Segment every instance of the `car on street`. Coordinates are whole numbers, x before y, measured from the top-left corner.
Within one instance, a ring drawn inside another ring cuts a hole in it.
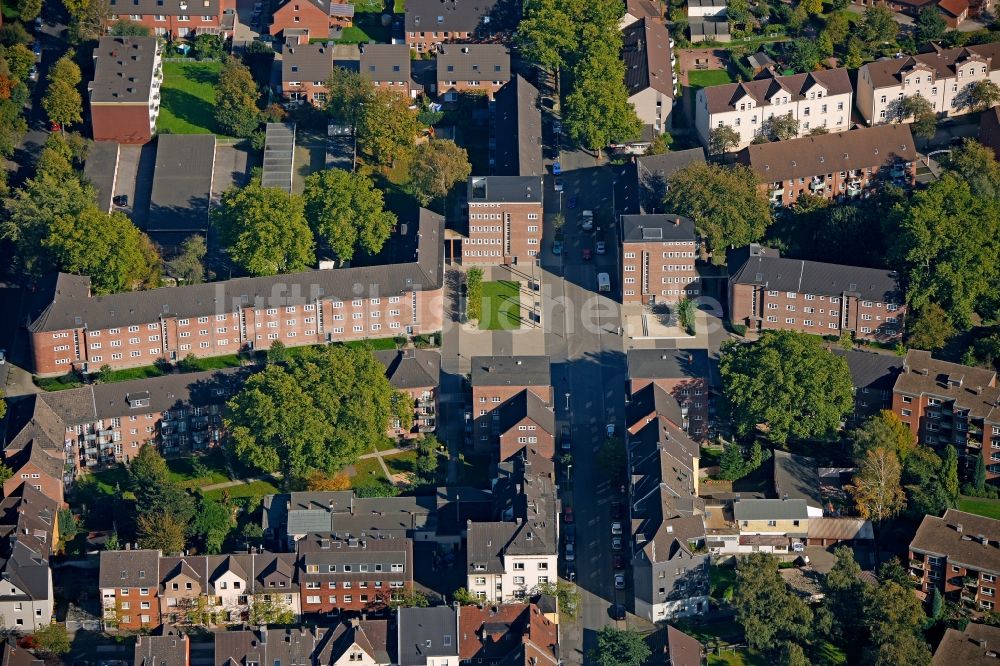
[[[606,245],[605,241],[597,241],[595,248],[596,253],[599,255],[604,255],[606,252]]]
[[[561,192],[564,190],[564,186],[563,182],[561,178],[556,178],[554,182],[554,192]]]
[[[570,562],[575,561],[575,546],[571,543],[567,543],[565,546],[565,561]]]
[[[554,241],[552,247],[552,253],[557,256],[562,255],[563,245],[561,241]]]
[[[623,514],[623,507],[621,502],[615,501],[611,503],[611,518],[614,520],[622,520]]]
[[[41,60],[42,56],[42,48],[40,43],[36,41],[32,45],[32,50],[36,59],[37,60]]]
[[[43,17],[39,16],[35,18],[34,23],[36,31],[42,29],[44,25]]]
[[[574,517],[573,508],[570,506],[566,506],[564,510],[564,523],[568,524],[572,524],[574,521]]]
[[[613,551],[622,551],[622,539],[619,535],[612,538],[611,544]]]
[[[553,132],[558,135],[562,133],[562,123],[559,121],[554,121],[553,124]]]
[[[50,123],[50,131],[54,133],[55,132],[60,132],[62,129],[60,124],[54,121],[53,121],[51,122]]]
[[[572,210],[576,208],[578,204],[578,196],[571,196],[568,200],[567,205],[568,209]]]
[[[571,441],[571,432],[569,428],[564,425],[561,432],[561,441],[560,445],[562,450],[567,451],[571,450],[572,446]]]
[[[561,167],[560,162],[556,161],[552,163],[552,173],[555,175],[560,175],[561,173]]]
[[[575,544],[575,524],[568,524],[564,526],[565,538],[566,542]]]
[[[615,604],[610,607],[609,612],[611,618],[617,621],[625,620],[626,616],[626,610],[623,604]]]
[[[38,80],[38,76],[39,74],[37,66],[33,65],[29,73],[29,80],[34,82]]]
[[[615,433],[615,425],[612,423],[610,423],[606,425],[606,429],[607,437],[610,438],[614,437]]]
[[[589,210],[583,210],[581,214],[580,227],[585,231],[591,231],[594,226],[594,218],[593,211]]]
[[[615,589],[625,589],[625,577],[623,573],[619,573],[614,575],[614,585]]]
[[[614,521],[611,525],[611,531],[612,535],[620,536],[622,533],[622,525],[620,521]]]
[[[576,569],[575,565],[571,563],[567,563],[565,568],[566,574],[566,579],[571,582],[576,581]]]
[[[4,349],[0,349],[0,365],[4,365],[6,362],[6,350]]]
[[[621,554],[614,554],[613,559],[613,565],[614,569],[619,570],[624,569],[624,560]]]
[[[113,205],[120,207],[127,207],[129,199],[128,195],[117,195],[113,197]]]
[[[587,261],[591,260],[592,256],[592,250],[589,248],[583,248],[582,253],[582,260]]]

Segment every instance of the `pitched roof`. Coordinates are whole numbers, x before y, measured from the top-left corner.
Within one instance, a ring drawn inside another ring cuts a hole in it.
[[[966,366],[933,358],[930,352],[910,348],[904,360],[902,373],[895,379],[894,392],[913,395],[929,394],[953,402],[955,410],[969,410],[969,415],[974,418],[983,418],[993,422],[1000,422],[1000,390],[997,386],[997,374],[991,370]]]
[[[952,628],[947,629],[933,656],[932,662],[933,666],[954,666],[960,664],[964,666],[995,666],[997,659],[997,649],[1000,644],[1000,627],[976,623],[969,623],[963,632]]]
[[[155,232],[206,232],[208,227],[209,205],[212,190],[216,145],[215,135],[204,135],[160,134],[157,140],[156,161],[154,170],[147,229],[154,241],[158,240]]]
[[[663,199],[669,186],[669,179],[675,172],[696,162],[705,163],[705,154],[704,149],[699,147],[685,150],[673,151],[658,155],[635,157],[635,176],[641,198],[640,203],[642,210],[646,212],[661,212]]]
[[[289,46],[284,49],[281,62],[281,71],[282,83],[307,81],[311,82],[320,81],[324,83],[330,78],[333,67],[333,49],[323,43],[311,43]]]
[[[459,658],[463,661],[484,660],[490,663],[514,664],[545,663],[555,664],[558,660],[557,625],[549,621],[536,604],[508,603],[488,607],[464,606],[459,608],[460,646]],[[530,662],[530,656],[541,654],[539,662]]]
[[[359,71],[367,78],[375,82],[398,81],[403,81],[409,84],[411,76],[411,62],[409,50],[406,44],[366,44],[361,47]]]
[[[708,18],[701,20],[689,20],[689,28],[692,38],[702,36],[710,39],[718,37],[728,36],[730,33],[730,28],[728,20],[724,18],[720,19]]]
[[[133,665],[138,666],[186,666],[189,662],[189,637],[172,631],[161,635],[136,636]]]
[[[940,556],[946,556],[951,564],[964,565],[969,568],[1000,574],[1000,521],[948,508],[942,518],[926,515],[923,519],[910,545],[909,549]]]
[[[546,433],[555,435],[555,416],[552,408],[531,391],[523,390],[498,408],[499,418],[498,431],[503,434],[525,418],[532,420]]]
[[[0,666],[43,666],[44,660],[38,659],[30,652],[26,649],[19,647],[13,642],[4,642],[0,648]]]
[[[853,518],[814,517],[809,520],[807,535],[811,539],[867,540],[874,539],[873,527],[870,521]]]
[[[936,6],[946,14],[952,17],[957,18],[968,12],[970,8],[969,0],[940,0]]]
[[[658,5],[651,0],[625,0],[625,13],[637,19],[662,19],[662,13]]]
[[[410,0],[406,3],[405,26],[406,32],[424,32],[428,31],[447,32],[495,32],[510,28],[516,12],[507,0]]]
[[[396,295],[413,290],[436,290],[443,282],[442,247],[443,217],[421,208],[416,220],[402,221],[397,227],[400,237],[407,236],[411,227],[419,243],[412,257],[400,263],[329,270],[319,270],[252,278],[237,278],[220,282],[128,292],[99,296],[89,296],[89,277],[60,274],[48,294],[48,304],[28,327],[33,332],[56,331],[84,327],[94,330],[158,321],[161,316],[192,317],[213,315],[242,305],[266,308],[305,304],[319,298],[348,300],[356,296],[355,285],[364,284],[370,297]],[[387,246],[396,242],[394,237],[387,240]]]
[[[436,57],[437,81],[507,81],[511,78],[510,63],[510,51],[500,44],[449,44],[441,46]]]
[[[66,424],[57,411],[52,408],[39,393],[13,400],[8,400],[8,413],[2,424],[5,426],[4,439],[5,456],[30,446],[36,446],[54,453],[62,453],[66,429]]]
[[[438,387],[440,377],[441,354],[435,350],[409,348],[402,350],[384,350],[374,352],[375,356],[386,368],[386,377],[396,389],[411,389],[433,387]]]
[[[739,107],[740,100],[749,97],[759,106],[769,106],[771,98],[775,95],[783,92],[782,97],[787,96],[790,102],[805,99],[807,94],[814,88],[825,90],[824,96],[851,93],[853,90],[847,69],[839,68],[785,76],[776,76],[769,72],[765,72],[765,76],[751,81],[710,86],[702,89],[710,114],[734,111]]]
[[[430,657],[459,656],[459,640],[458,609],[448,606],[418,608],[399,608],[397,619],[398,641],[398,663],[402,666],[424,666]]]
[[[798,499],[805,500],[810,507],[823,508],[823,500],[819,481],[818,466],[815,459],[778,450],[774,450],[774,474],[773,479],[776,493],[780,499]]]
[[[84,178],[92,184],[97,191],[98,205],[102,211],[111,213],[116,180],[118,173],[118,161],[120,146],[116,141],[93,141],[88,149],[84,168]]]
[[[471,358],[471,386],[551,386],[550,361],[549,356],[476,356]]]
[[[846,360],[852,377],[852,382],[855,387],[864,387],[891,391],[898,375],[902,372],[904,360],[893,354],[882,354],[860,350],[847,350],[833,347],[832,352]]]
[[[162,15],[171,16],[198,15],[218,16],[221,11],[220,0],[177,0],[110,0],[110,9],[112,14]]]
[[[637,431],[646,425],[649,420],[659,417],[667,419],[680,428],[684,426],[684,414],[676,398],[659,385],[650,383],[634,393],[626,407],[626,427],[631,431]]]
[[[801,499],[742,499],[734,503],[733,511],[735,520],[739,521],[746,520],[792,520],[797,519],[804,520],[808,518],[806,501]]]
[[[39,445],[36,441],[32,440],[22,449],[6,457],[6,463],[15,476],[26,464],[32,464],[48,476],[62,482],[64,462],[64,457],[57,452]]]
[[[492,129],[495,146],[493,154],[493,174],[504,176],[542,176],[545,171],[542,155],[542,116],[538,90],[520,75],[516,75],[495,94]]]
[[[636,242],[641,243],[679,241],[694,241],[696,237],[694,220],[675,214],[646,214],[642,215],[621,215],[623,243]]]
[[[23,541],[18,540],[11,545],[8,553],[0,562],[0,579],[11,584],[17,591],[13,593],[0,592],[0,601],[12,601],[27,600],[40,601],[44,600],[55,601],[50,598],[51,586],[51,574],[47,553],[33,549]]]
[[[57,516],[60,506],[60,499],[51,497],[29,484],[22,484],[18,490],[0,501],[0,538],[8,539],[8,545],[14,541],[20,541],[37,553],[48,556],[58,537],[55,531]]]
[[[701,643],[693,637],[681,631],[672,625],[667,625],[667,650],[669,666],[701,666],[703,661],[702,656],[704,651]]]
[[[134,588],[138,587],[155,588],[159,583],[159,568],[160,550],[130,550],[106,551],[100,552],[99,586],[104,589],[113,588]]]
[[[664,24],[649,18],[643,18],[625,27],[622,31],[622,56],[625,66],[625,84],[630,97],[649,88],[653,89],[669,97],[673,97],[673,70],[671,65],[670,42],[669,34]]]
[[[982,61],[992,72],[1000,68],[1000,43],[985,44],[947,49],[937,48],[931,52],[898,58],[880,60],[863,65],[860,71],[866,71],[875,88],[894,86],[899,85],[907,73],[918,69],[932,72],[935,78],[950,78],[956,76],[957,67],[969,61]]]
[[[94,77],[88,87],[92,104],[145,104],[149,102],[154,68],[154,57],[157,41],[155,37],[133,37],[108,36],[100,38],[98,45],[94,51]],[[169,12],[157,10],[156,14],[165,14]],[[132,7],[129,13],[136,13]]]
[[[728,260],[730,281],[737,284],[762,286],[770,290],[837,296],[844,294],[853,294],[863,299],[889,303],[902,303],[902,295],[895,271],[779,257],[777,252],[751,245],[727,253],[732,259]]]

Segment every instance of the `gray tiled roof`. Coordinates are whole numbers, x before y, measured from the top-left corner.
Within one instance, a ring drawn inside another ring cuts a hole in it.
[[[115,588],[156,588],[159,584],[159,566],[160,552],[156,550],[137,550],[101,551],[100,558],[99,586],[104,589]]]
[[[865,64],[862,69],[867,70],[875,88],[900,85],[904,73],[917,68],[925,68],[933,72],[935,78],[956,77],[956,64],[973,59],[982,59],[989,62],[990,71],[1000,70],[1000,43],[985,44],[937,50],[901,58],[888,58]]]
[[[134,651],[134,666],[187,666],[189,655],[189,638],[185,635],[181,635],[175,632],[169,632],[162,635],[137,636]]]
[[[473,176],[469,178],[468,191],[468,197],[470,202],[541,203],[543,198],[543,182],[541,177],[531,176]]]
[[[826,90],[825,96],[848,93],[853,91],[847,69],[839,68],[785,76],[769,76],[751,81],[710,86],[703,89],[707,103],[709,113],[718,113],[736,110],[741,99],[748,97],[760,106],[768,106],[772,96],[782,91],[786,93],[791,101],[801,100],[816,85]],[[696,23],[691,24],[693,35]],[[707,22],[699,25],[716,25]]]
[[[904,360],[893,354],[882,354],[860,350],[848,350],[833,348],[832,352],[846,360],[852,377],[852,383],[856,387],[891,391],[897,376],[902,372]]]
[[[520,75],[516,75],[495,94],[493,131],[495,144],[493,174],[504,176],[542,176],[545,171],[542,155],[542,117],[538,90]]]
[[[630,349],[627,354],[628,375],[630,379],[670,379],[703,378],[714,384],[712,369],[707,350],[699,349],[674,350],[666,349]]]
[[[694,221],[689,218],[674,214],[648,214],[644,215],[621,215],[623,242],[635,242],[694,241],[696,237]]]
[[[372,81],[384,82],[389,81],[397,82],[402,81],[409,85],[411,77],[411,62],[409,48],[404,44],[368,44],[362,46],[360,57],[360,73]]]
[[[996,654],[997,647],[1000,643],[1000,628],[984,624],[969,623],[963,631],[951,628],[947,629],[933,656],[932,666],[993,666],[998,659],[994,656],[989,656],[989,652]]]
[[[664,24],[652,19],[643,18],[624,28],[622,32],[623,45],[622,54],[625,66],[625,84],[630,97],[650,87],[669,97],[673,97],[673,70],[670,59],[669,34]]]
[[[736,521],[747,520],[792,520],[797,519],[806,520],[808,517],[806,500],[801,499],[743,499],[735,502],[733,510]]]
[[[312,43],[308,44],[294,45],[286,48],[282,54],[281,69],[282,83],[293,81],[300,82],[304,81],[309,82],[319,81],[325,83],[330,78],[333,67],[333,49],[325,44]]]
[[[51,292],[51,300],[29,326],[32,332],[57,331],[83,326],[96,330],[158,321],[161,316],[193,317],[232,312],[241,304],[264,308],[308,303],[316,298],[348,300],[355,297],[359,286],[367,296],[386,296],[402,294],[412,290],[435,290],[443,283],[442,243],[443,217],[424,209],[419,209],[419,246],[413,260],[397,264],[302,272],[255,278],[238,278],[221,282],[120,293],[103,296],[89,296],[89,278],[60,273]]]
[[[386,367],[386,376],[394,387],[398,389],[409,389],[437,387],[440,380],[441,355],[439,351],[408,348],[404,350],[384,350],[374,352],[375,357]]]
[[[950,564],[964,565],[968,568],[1000,575],[1000,520],[993,519],[964,512],[954,509],[947,509],[941,518],[928,515],[924,517],[910,545],[910,549],[939,556],[947,556]],[[989,543],[983,545],[980,535]]]
[[[220,12],[220,0],[110,0],[110,9],[112,14],[127,15],[162,15],[171,16],[194,15],[200,16],[205,15],[218,16]]]
[[[845,294],[856,294],[859,298],[888,303],[902,303],[902,296],[896,272],[888,270],[785,258],[769,253],[755,252],[753,246],[748,254],[745,248],[732,252],[732,256],[742,258],[742,262],[738,261],[729,262],[730,280],[736,284],[759,285],[771,290],[834,296]]]
[[[153,74],[156,37],[114,37],[108,36],[101,38],[94,52],[95,64],[93,80],[89,85],[91,103],[145,103],[149,101]],[[157,13],[168,13],[163,11]]]
[[[402,666],[424,666],[431,657],[457,657],[459,648],[458,610],[449,606],[439,606],[420,608],[401,608],[397,611],[398,651],[398,663]]]
[[[0,593],[0,602],[27,600],[41,601],[46,600],[54,602],[50,597],[51,570],[46,552],[40,552],[31,548],[22,541],[18,540],[13,543],[8,554],[0,562],[0,578],[14,586],[21,594],[11,594],[4,591]]]
[[[498,408],[499,416],[498,429],[501,433],[505,432],[523,419],[528,418],[535,422],[543,431],[555,436],[555,417],[553,409],[531,391],[523,390]]]
[[[471,385],[476,386],[551,386],[550,360],[548,356],[476,356],[471,358]]]
[[[815,459],[778,450],[774,450],[774,484],[776,493],[780,499],[801,499],[806,501],[808,505],[817,508],[822,508],[823,504],[818,471],[818,465]]]
[[[650,418],[660,417],[668,419],[677,426],[682,426],[684,418],[680,405],[675,398],[659,385],[651,383],[634,393],[626,407],[626,425],[630,429]]]
[[[436,58],[437,81],[498,81],[505,82],[511,78],[509,50],[502,45],[494,44],[448,44],[441,46]]]
[[[116,141],[95,141],[90,144],[84,167],[84,178],[92,184],[97,191],[98,205],[102,211],[109,213],[112,209],[112,203],[118,170],[118,159],[120,147]]]
[[[215,135],[196,135],[162,134],[157,138],[156,161],[150,199],[147,229],[155,239],[155,233],[160,231],[181,232],[206,232],[208,227],[209,205],[212,189],[216,144]]]
[[[1000,423],[1000,390],[997,386],[997,375],[993,370],[970,367],[933,358],[930,352],[910,348],[905,358],[902,373],[897,377],[893,391],[913,396],[927,394],[944,400],[953,401],[955,409],[968,409],[970,417],[986,419],[992,423]]]
[[[502,18],[511,11],[508,0],[408,0],[406,4],[405,27],[406,32],[471,32],[504,29]]]

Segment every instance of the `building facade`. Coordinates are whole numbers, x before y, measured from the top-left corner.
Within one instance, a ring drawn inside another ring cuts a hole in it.
[[[411,76],[411,62],[409,48],[404,44],[367,44],[361,46],[359,67],[362,75],[370,80],[376,88],[384,88],[398,92],[409,98],[417,96],[419,86],[414,85]]]
[[[128,21],[140,24],[149,29],[154,36],[169,39],[192,38],[200,34],[215,34],[230,38],[235,30],[236,14],[236,4],[234,0],[109,0],[109,9],[110,13],[106,22],[107,28],[117,21]]]
[[[678,215],[668,214],[664,215],[621,215],[622,286],[623,304],[636,303],[648,304],[677,302],[683,299],[700,295],[701,291],[699,276],[695,265],[697,253],[697,241],[693,220]]]
[[[630,101],[643,124],[650,127],[654,133],[659,134],[669,130],[675,88],[677,81],[673,66],[676,61],[670,47],[672,41],[665,25],[660,20],[643,18],[629,25],[622,30],[623,43],[622,56],[625,66],[625,82]]]
[[[436,59],[436,93],[447,101],[456,100],[458,94],[470,92],[485,93],[489,99],[493,99],[495,93],[511,79],[510,52],[506,47],[498,44],[457,44],[440,46]]]
[[[462,242],[462,264],[483,265],[517,264],[521,262],[533,262],[541,250],[543,203],[543,179],[539,176],[474,176],[469,179],[468,197],[469,235]]]
[[[114,141],[119,143],[140,144],[150,141],[155,129],[160,107],[160,90],[162,83],[161,47],[155,37],[109,37],[100,38],[94,53],[94,78],[88,86],[92,132],[95,141]]]
[[[627,428],[631,431],[645,423],[652,414],[668,418],[696,441],[700,441],[711,433],[714,410],[712,405],[713,395],[718,389],[719,383],[705,350],[630,349],[627,354],[627,362],[629,381],[629,403],[627,407]],[[652,387],[660,388],[676,402],[677,410],[667,410],[666,406],[658,406],[657,396],[651,391]]]
[[[909,571],[911,578],[923,593],[930,595],[935,587],[948,599],[977,610],[991,611],[996,608],[998,593],[997,579],[1000,575],[1000,521],[948,508],[942,517],[925,516],[909,547]]]
[[[490,356],[486,357],[475,357],[471,358],[472,412],[470,416],[473,428],[474,448],[481,452],[490,452],[496,444],[499,436],[500,408],[523,393],[532,393],[543,404],[552,406],[552,392],[549,357],[545,356],[524,356],[502,357]]]
[[[294,30],[299,36],[296,41],[303,45],[313,39],[328,40],[338,33],[335,29],[353,26],[354,8],[353,4],[328,0],[287,0],[273,12],[269,33],[274,36],[280,36],[284,39],[289,36],[288,30]]]
[[[437,426],[439,383],[441,356],[437,350],[425,350],[410,348],[402,350],[375,352],[375,356],[386,368],[386,376],[394,388],[406,394],[413,405],[413,423],[410,429],[404,429],[398,421],[391,422],[388,435],[393,438],[411,439],[434,431]]]

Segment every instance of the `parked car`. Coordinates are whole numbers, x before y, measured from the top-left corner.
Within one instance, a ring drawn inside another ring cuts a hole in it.
[[[575,524],[566,524],[564,528],[566,542],[575,544]]]
[[[42,48],[40,43],[37,41],[32,44],[32,50],[36,59],[37,60],[41,60],[42,56]]]
[[[619,570],[624,569],[624,559],[621,554],[613,554],[613,565],[614,569]]]
[[[575,561],[575,549],[574,544],[568,542],[565,546],[565,561],[570,562]]]
[[[612,547],[613,551],[622,551],[622,538],[618,536],[612,537]]]
[[[6,350],[4,349],[0,349],[0,365],[4,365],[6,362]]]
[[[623,604],[615,604],[610,607],[609,611],[610,615],[614,620],[619,621],[625,620],[626,616],[626,610]]]
[[[560,162],[556,161],[554,161],[552,167],[552,173],[555,175],[560,175],[561,173],[561,167]]]
[[[34,82],[38,80],[39,73],[37,67],[33,65],[29,73],[29,80]]]
[[[562,133],[562,125],[561,121],[554,121],[553,124],[553,132],[558,135]]]
[[[581,214],[581,219],[580,224],[581,228],[585,231],[591,231],[594,227],[594,218],[593,211],[589,210],[584,210]]]
[[[572,210],[576,208],[578,204],[578,196],[571,196],[568,201],[567,205],[568,209]]]
[[[576,569],[575,565],[571,563],[567,563],[565,569],[566,575],[566,579],[571,582],[576,581]]]
[[[614,520],[622,520],[623,514],[623,507],[621,502],[615,501],[611,503],[611,518]]]
[[[44,25],[43,17],[39,16],[35,18],[34,23],[36,31],[42,29]]]
[[[612,535],[622,535],[622,525],[620,521],[613,521],[611,525],[611,529]]]
[[[566,451],[570,451],[572,447],[571,440],[571,432],[569,428],[564,425],[561,432],[561,441],[560,445],[562,450]]]
[[[615,425],[612,423],[610,423],[606,425],[606,429],[607,437],[610,438],[614,437],[615,433]]]
[[[554,182],[554,192],[561,192],[564,190],[564,186],[563,182],[561,178],[556,178]]]
[[[572,524],[574,521],[574,515],[573,510],[571,506],[566,506],[564,510],[564,523],[568,524]]]
[[[625,589],[625,577],[623,573],[619,573],[614,575],[614,585],[615,589]]]
[[[606,252],[606,245],[605,241],[597,241],[596,245],[595,250],[598,255],[604,255]]]
[[[50,123],[50,131],[54,133],[55,132],[60,132],[62,129],[60,124],[54,121],[53,121],[51,122]]]
[[[113,205],[120,207],[127,207],[129,199],[127,195],[117,195],[113,197]]]
[[[582,253],[582,260],[587,261],[591,260],[592,256],[592,250],[589,248],[583,248]]]
[[[563,246],[562,241],[554,241],[552,247],[552,253],[557,256],[562,255]]]

